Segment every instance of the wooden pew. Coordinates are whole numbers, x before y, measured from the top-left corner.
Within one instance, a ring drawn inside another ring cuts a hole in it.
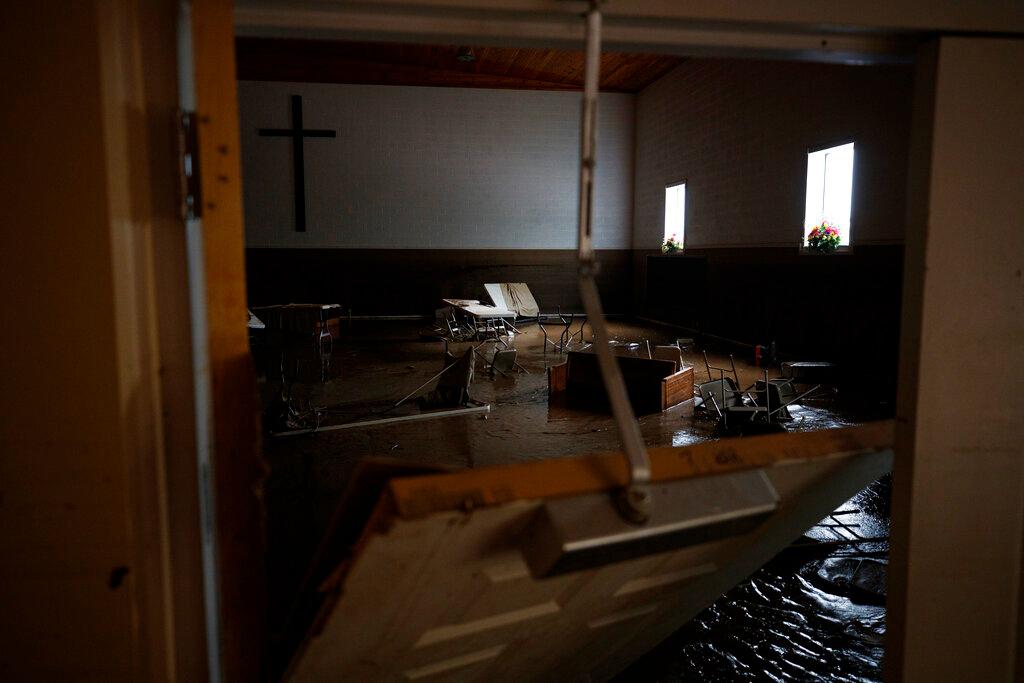
[[[634,411],[639,415],[663,411],[693,398],[693,367],[679,368],[676,362],[663,359],[626,356],[617,356],[618,361]],[[607,407],[606,393],[599,369],[597,355],[589,352],[569,352],[566,362],[549,368],[549,396],[563,396],[572,404],[603,409]]]

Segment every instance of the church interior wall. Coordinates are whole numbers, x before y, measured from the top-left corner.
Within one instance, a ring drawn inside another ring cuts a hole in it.
[[[851,141],[855,143],[854,182],[852,219],[855,246],[901,243],[905,219],[905,180],[907,171],[913,72],[909,66],[854,66],[730,59],[690,59],[638,94],[635,229],[633,244],[636,249],[657,249],[661,244],[665,185],[687,180],[686,247],[703,248],[744,247],[794,247],[802,236],[808,150]]]
[[[250,302],[261,304],[329,298],[347,304],[355,315],[422,315],[436,308],[441,297],[483,298],[484,281],[530,281],[538,300],[549,310],[578,307],[574,267],[578,193],[579,95],[572,92],[241,81],[239,85]],[[628,280],[632,238],[634,95],[611,93],[600,97],[601,162],[596,172],[595,243],[605,262],[603,277],[611,311],[622,312],[628,305],[628,291],[617,291],[611,283]],[[290,140],[259,136],[258,129],[290,127],[290,95],[302,95],[304,127],[336,130],[336,137],[305,139],[307,231],[294,231]]]
[[[638,94],[633,265],[634,311],[643,316],[673,323],[750,346],[776,343],[780,353],[830,356],[875,388],[894,391],[900,309],[913,70],[908,66],[851,66],[727,59],[690,59]],[[855,143],[851,251],[827,259],[801,252],[808,150],[851,141]],[[681,255],[662,256],[659,251],[664,229],[664,187],[686,181],[685,247]]]

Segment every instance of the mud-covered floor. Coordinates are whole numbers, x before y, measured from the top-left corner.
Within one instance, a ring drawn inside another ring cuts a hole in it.
[[[356,464],[366,457],[383,457],[452,468],[465,468],[617,450],[620,442],[610,415],[548,407],[546,368],[565,359],[548,346],[536,324],[524,326],[511,342],[518,351],[518,359],[528,372],[491,377],[478,360],[471,398],[491,404],[491,413],[284,437],[265,436],[263,449],[271,470],[265,486],[272,624],[277,621],[293,596],[289,587],[296,587]],[[326,425],[391,416],[387,408],[440,371],[444,343],[420,336],[430,325],[416,321],[357,321],[341,323],[341,339],[334,343],[330,381],[298,383],[294,391],[303,403],[327,407],[321,423]],[[647,445],[684,445],[717,437],[713,423],[694,413],[691,401],[665,412],[638,418]],[[830,400],[794,410],[788,430],[802,431],[854,424],[878,417],[878,405],[843,405],[842,400]],[[610,325],[614,340],[655,345],[670,344],[685,333],[668,328],[614,321]],[[752,366],[752,358],[735,359],[741,386],[747,386],[762,376],[763,369]],[[684,353],[684,360],[694,366],[696,383],[708,380],[699,345]],[[730,367],[728,356],[713,348],[708,349],[712,365]],[[265,401],[274,390],[272,383],[264,383]],[[469,345],[451,344],[454,353]],[[770,376],[779,376],[779,368],[769,369]],[[549,327],[549,333],[558,335],[557,327]]]

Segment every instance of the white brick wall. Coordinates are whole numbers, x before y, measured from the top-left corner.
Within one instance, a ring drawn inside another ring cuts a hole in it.
[[[911,67],[863,67],[760,61],[695,59],[686,62],[638,94],[637,113],[634,249],[654,249],[660,245],[663,233],[665,185],[687,180],[685,247],[796,246],[801,239],[805,197],[806,155],[809,148],[852,140],[856,142],[852,227],[854,245],[901,241],[904,233],[907,160],[913,76]]]
[[[579,93],[418,87],[240,82],[239,91],[246,232],[248,247],[465,248],[557,249],[575,247],[580,99]],[[600,99],[595,240],[598,249],[630,248],[632,235],[634,95],[606,94]],[[303,97],[304,127],[337,129],[337,138],[305,140],[307,233],[293,230],[292,168],[290,139],[258,137],[257,128],[290,128],[290,97],[293,93]]]

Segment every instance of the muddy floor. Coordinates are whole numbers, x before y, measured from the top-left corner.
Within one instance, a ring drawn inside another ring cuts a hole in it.
[[[285,587],[296,586],[356,464],[366,457],[384,457],[450,468],[466,468],[617,450],[620,444],[611,416],[548,406],[546,368],[563,360],[536,324],[523,327],[510,341],[524,370],[491,377],[478,358],[470,396],[491,406],[490,413],[390,425],[289,436],[265,436],[263,449],[271,471],[265,485],[272,623],[279,619],[293,595]],[[327,382],[317,381],[320,369],[312,353],[304,359],[306,380],[295,383],[293,391],[299,405],[321,408],[321,426],[384,418],[417,410],[409,406],[393,409],[393,405],[435,375],[442,367],[445,343],[425,336],[431,325],[417,321],[343,321],[340,338],[334,342]],[[716,438],[714,423],[695,413],[691,402],[667,411],[638,418],[648,446],[684,445]],[[845,405],[840,395],[795,409],[787,428],[793,432],[854,424],[884,415],[884,405]],[[635,351],[646,356],[646,345],[670,345],[685,334],[673,329],[613,321],[610,330],[616,342],[639,344]],[[694,366],[697,383],[708,379],[702,347],[692,346],[684,352],[684,361]],[[763,369],[752,366],[752,358],[736,358],[736,369],[743,388],[762,376]],[[264,403],[269,405],[277,391],[274,371],[269,371],[269,381],[261,381]],[[728,355],[713,347],[707,349],[711,365],[732,368]],[[664,680],[684,680],[678,667],[668,666]],[[449,344],[449,350],[458,355],[470,344]],[[478,350],[489,358],[494,348],[487,344]],[[556,341],[560,330],[552,325],[547,331]],[[769,376],[779,376],[778,367],[769,370]]]

